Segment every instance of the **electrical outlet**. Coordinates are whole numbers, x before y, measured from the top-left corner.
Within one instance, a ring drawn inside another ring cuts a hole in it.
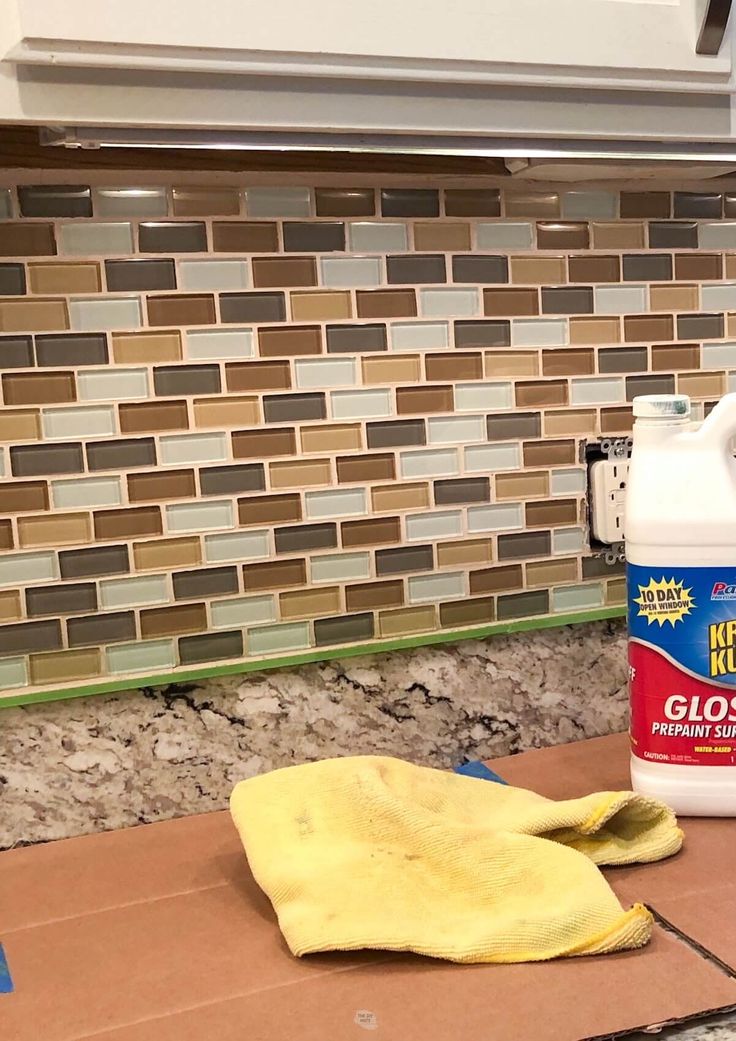
[[[598,541],[612,545],[624,540],[624,505],[629,463],[628,458],[604,458],[592,462],[589,469],[590,491],[589,497],[591,530],[593,535]]]

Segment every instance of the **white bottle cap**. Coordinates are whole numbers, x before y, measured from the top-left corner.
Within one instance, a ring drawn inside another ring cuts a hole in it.
[[[687,395],[675,394],[661,394],[659,395],[647,395],[635,397],[633,401],[633,413],[635,418],[667,418],[671,417],[684,418],[690,416],[690,399]]]

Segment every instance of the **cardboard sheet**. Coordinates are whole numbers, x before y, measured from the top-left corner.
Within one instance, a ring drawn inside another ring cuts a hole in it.
[[[254,883],[228,814],[218,813],[0,853],[0,936],[13,980],[14,992],[0,995],[0,1035],[10,1041],[294,1041],[358,1041],[367,1035],[383,1041],[455,1041],[464,1034],[504,1041],[572,1041],[615,1034],[736,1006],[736,979],[685,939],[659,927],[650,946],[643,951],[530,965],[462,967],[408,955],[365,952],[292,958],[281,939],[270,904]],[[664,870],[668,920],[686,921],[718,948],[717,957],[728,962],[734,942],[732,921],[719,934],[716,922],[698,911],[731,875],[731,858],[709,822],[698,822],[685,853],[666,865],[610,873],[622,900],[641,898],[644,881]],[[612,738],[495,761],[494,768],[509,780],[558,797],[625,783],[625,742]],[[735,822],[725,822],[724,836],[733,838]]]

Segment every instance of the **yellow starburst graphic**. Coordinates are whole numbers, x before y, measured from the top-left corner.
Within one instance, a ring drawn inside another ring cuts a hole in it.
[[[652,578],[646,586],[638,585],[639,595],[632,601],[639,606],[639,616],[646,617],[649,624],[656,622],[661,626],[668,622],[673,626],[687,616],[696,605],[691,593],[691,589],[684,588],[683,583],[672,578],[667,579],[663,576],[658,582]]]

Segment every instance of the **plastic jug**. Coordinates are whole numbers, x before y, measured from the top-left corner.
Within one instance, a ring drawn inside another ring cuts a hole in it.
[[[631,773],[634,790],[659,798],[683,815],[736,816],[736,469],[732,441],[736,431],[736,394],[728,394],[701,425],[691,421],[689,398],[683,395],[646,396],[635,398],[633,445],[626,494],[624,528],[626,543],[629,629],[629,682],[631,709]]]

